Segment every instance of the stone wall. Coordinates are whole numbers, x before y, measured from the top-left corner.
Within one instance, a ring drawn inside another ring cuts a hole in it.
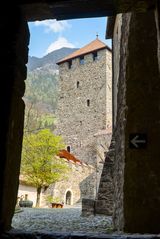
[[[96,195],[97,195],[99,187],[100,180],[102,171],[104,167],[105,159],[105,155],[109,148],[111,140],[111,128],[107,130],[104,130],[100,131],[94,135],[96,139],[96,158],[97,163],[95,168],[96,174]]]
[[[51,185],[45,190],[42,190],[41,194],[40,203],[40,207],[44,208],[50,206],[51,206],[49,202],[48,200],[47,202],[47,196],[51,195],[55,198],[59,198],[60,202],[64,202],[64,206],[66,203],[66,194],[68,191],[71,192],[71,205],[78,203],[81,203],[82,197],[85,198],[89,196],[87,195],[95,195],[95,191],[94,193],[95,184],[93,188],[91,177],[93,178],[94,183],[96,182],[94,177],[96,176],[95,170],[92,166],[84,164],[82,165],[70,162],[66,162],[67,166],[69,166],[70,170],[69,169],[69,174],[64,175],[64,179],[61,181]],[[24,183],[20,183],[18,191],[18,195],[19,199],[22,196],[24,200],[25,194],[28,194],[28,200],[34,201],[33,202],[33,207],[37,205],[36,204],[37,192],[36,187],[30,186]]]
[[[104,50],[98,50],[98,60],[94,61],[92,54],[88,54],[84,56],[85,63],[82,65],[79,64],[79,58],[73,59],[71,69],[68,69],[68,62],[64,63],[59,66],[60,74],[59,96],[58,105],[57,115],[58,119],[57,128],[56,132],[64,137],[66,144],[71,146],[71,152],[77,157],[81,160],[94,166],[96,165],[95,138],[92,136],[100,130],[106,129],[106,125],[111,125],[111,105],[107,113],[106,105],[107,97],[110,102],[111,96],[111,53],[106,49]],[[90,106],[87,106],[87,100],[90,100]],[[77,89],[77,87],[77,81],[79,85]]]
[[[158,143],[160,132],[159,122],[160,116],[159,104],[160,98],[160,77],[158,65],[157,51],[158,47],[157,32],[154,10],[151,10],[145,13],[133,13],[130,22],[130,29],[128,41],[128,53],[126,73],[126,101],[127,107],[125,137],[125,162],[124,185],[124,218],[125,222],[124,227],[124,231],[137,232],[156,233],[160,232],[160,229],[158,225],[160,222],[159,216],[160,212],[160,201],[157,195],[159,195],[160,183],[159,171],[156,170],[160,167],[160,152]],[[139,148],[135,149],[131,148],[129,144],[129,138],[131,133],[143,133],[147,139],[144,149]]]
[[[105,85],[106,89],[106,129],[112,128],[112,54],[111,52],[107,50],[106,53],[106,87]]]
[[[112,88],[113,94],[113,127],[117,126],[116,125],[117,111],[117,102],[118,86],[118,82],[120,70],[119,68],[120,66],[120,58],[121,36],[122,18],[122,14],[118,14],[115,19],[115,22],[113,34],[113,69],[113,90]]]
[[[160,132],[159,121],[160,116],[159,109],[160,82],[158,64],[159,53],[158,49],[157,28],[154,11],[150,11],[143,13],[122,14],[122,21],[120,51],[120,59],[119,63],[115,61],[114,64],[119,64],[118,90],[117,99],[117,113],[115,131],[115,138],[116,142],[115,147],[114,186],[115,190],[114,199],[115,203],[114,218],[114,224],[116,229],[128,232],[138,232],[155,233],[159,232],[159,224],[160,202],[158,198],[160,181],[159,173],[156,169],[160,167],[159,158],[160,156],[158,142]],[[144,148],[139,145],[134,148],[130,141],[131,134],[137,135],[144,134],[146,138]],[[116,49],[117,40],[114,44],[113,53]]]
[[[2,61],[0,71],[2,80],[1,83],[0,106],[1,115],[0,120],[1,130],[0,139],[1,143],[0,152],[1,157],[0,164],[0,230],[4,230],[11,227],[11,222],[15,207],[17,198],[19,172],[20,168],[21,152],[23,134],[24,104],[22,98],[25,88],[24,80],[26,79],[26,65],[28,57],[28,53],[29,33],[27,24],[20,12],[19,8],[13,7],[9,8],[4,6],[0,18],[1,22],[0,29],[2,36],[0,40],[1,50],[1,57]]]
[[[112,139],[108,152],[106,153],[105,160],[101,176],[100,181],[98,192],[96,196],[95,205],[95,214],[102,214],[110,216],[112,216],[113,212],[113,194],[114,190],[113,183],[113,169],[115,153],[115,144],[114,137],[112,137]]]
[[[94,168],[89,166],[90,165],[78,165],[74,163],[68,163],[71,170],[67,178],[60,182],[58,182],[49,188],[47,191],[51,191],[50,192],[54,197],[58,197],[59,198],[66,204],[66,194],[68,191],[71,192],[71,205],[78,203],[81,203],[81,199],[87,197],[89,196],[87,195],[93,195],[92,188],[93,190],[93,185],[89,186],[90,180],[88,180],[88,177],[91,177],[92,174],[94,174]]]
[[[119,15],[116,23],[115,28],[113,39],[113,51],[114,67],[115,71],[113,80],[118,90],[115,93],[117,100],[115,104],[117,111],[115,114],[116,118],[115,119],[116,125],[114,129],[115,131],[115,151],[114,174],[114,207],[113,220],[115,228],[122,231],[124,225],[123,216],[123,194],[124,172],[124,161],[125,155],[124,157],[125,140],[124,133],[126,114],[126,98],[125,94],[126,88],[126,57],[128,53],[127,50],[128,39],[129,29],[129,25],[131,14],[129,13],[123,15]],[[117,53],[117,49],[119,49],[119,54]],[[117,28],[118,30],[118,37],[117,34]]]

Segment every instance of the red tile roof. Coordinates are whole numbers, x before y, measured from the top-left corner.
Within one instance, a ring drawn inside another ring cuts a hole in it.
[[[60,158],[64,158],[68,160],[69,161],[71,161],[75,163],[81,164],[83,163],[72,154],[70,153],[66,150],[61,150],[58,154],[58,155]]]
[[[66,57],[57,62],[57,64],[61,64],[72,59],[76,58],[80,56],[82,56],[89,53],[99,50],[107,48],[107,49],[111,51],[111,49],[104,43],[97,38],[97,39],[91,42],[85,46],[74,52],[70,54]]]

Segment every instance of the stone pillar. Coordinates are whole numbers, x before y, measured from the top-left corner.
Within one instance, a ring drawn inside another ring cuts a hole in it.
[[[1,9],[0,23],[1,39],[0,37],[1,55],[1,63],[0,67],[1,81],[0,108],[1,115],[0,120],[0,140],[1,144],[0,151],[0,222],[0,229],[1,231],[9,229],[11,225],[11,222],[17,199],[17,193],[19,181],[20,162],[21,156],[21,150],[23,134],[24,108],[24,104],[22,97],[24,94],[25,86],[24,81],[26,77],[26,64],[28,60],[28,55],[29,33],[27,23],[22,17],[19,9],[15,7],[9,7]]]
[[[116,192],[120,200],[116,202],[117,206],[115,211],[114,218],[116,222],[116,228],[119,224],[119,229],[124,229],[125,232],[136,233],[134,232],[145,233],[160,233],[160,155],[160,147],[159,143],[160,131],[160,77],[158,65],[158,56],[157,51],[158,47],[157,36],[157,31],[154,11],[151,10],[145,13],[132,13],[131,17],[127,23],[128,27],[127,31],[122,34],[123,42],[121,42],[121,50],[125,46],[127,50],[123,52],[123,57],[125,64],[120,66],[122,66],[120,79],[123,79],[122,86],[119,85],[119,91],[121,88],[121,95],[119,94],[119,99],[118,103],[119,111],[117,120],[116,137],[116,169],[120,176],[117,180],[117,185],[119,185],[119,191]],[[122,163],[118,169],[118,157]],[[122,32],[127,26],[123,25]],[[124,17],[123,22],[124,25]]]

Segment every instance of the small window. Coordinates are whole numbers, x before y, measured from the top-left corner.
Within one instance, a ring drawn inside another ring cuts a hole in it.
[[[91,100],[87,99],[87,104],[88,108],[90,105],[90,101]]]
[[[83,65],[84,63],[84,56],[81,56],[80,59],[80,64]]]
[[[94,52],[93,55],[93,61],[94,61],[98,60],[98,56],[97,52]]]
[[[72,65],[72,61],[68,61],[68,68],[71,69]]]
[[[71,148],[70,146],[67,146],[67,150],[70,154]]]
[[[79,81],[77,81],[77,88],[79,88]]]

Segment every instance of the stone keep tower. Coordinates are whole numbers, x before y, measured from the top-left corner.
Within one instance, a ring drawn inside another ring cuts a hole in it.
[[[57,63],[59,66],[59,94],[57,111],[56,115],[58,120],[57,123],[56,134],[63,136],[68,151],[72,153],[82,161],[91,165],[96,168],[96,172],[99,166],[99,162],[104,156],[104,152],[106,151],[109,144],[111,129],[112,121],[112,89],[111,76],[112,72],[111,65],[111,49],[98,39],[96,39],[87,45],[64,58]],[[99,141],[101,145],[96,145]]]

